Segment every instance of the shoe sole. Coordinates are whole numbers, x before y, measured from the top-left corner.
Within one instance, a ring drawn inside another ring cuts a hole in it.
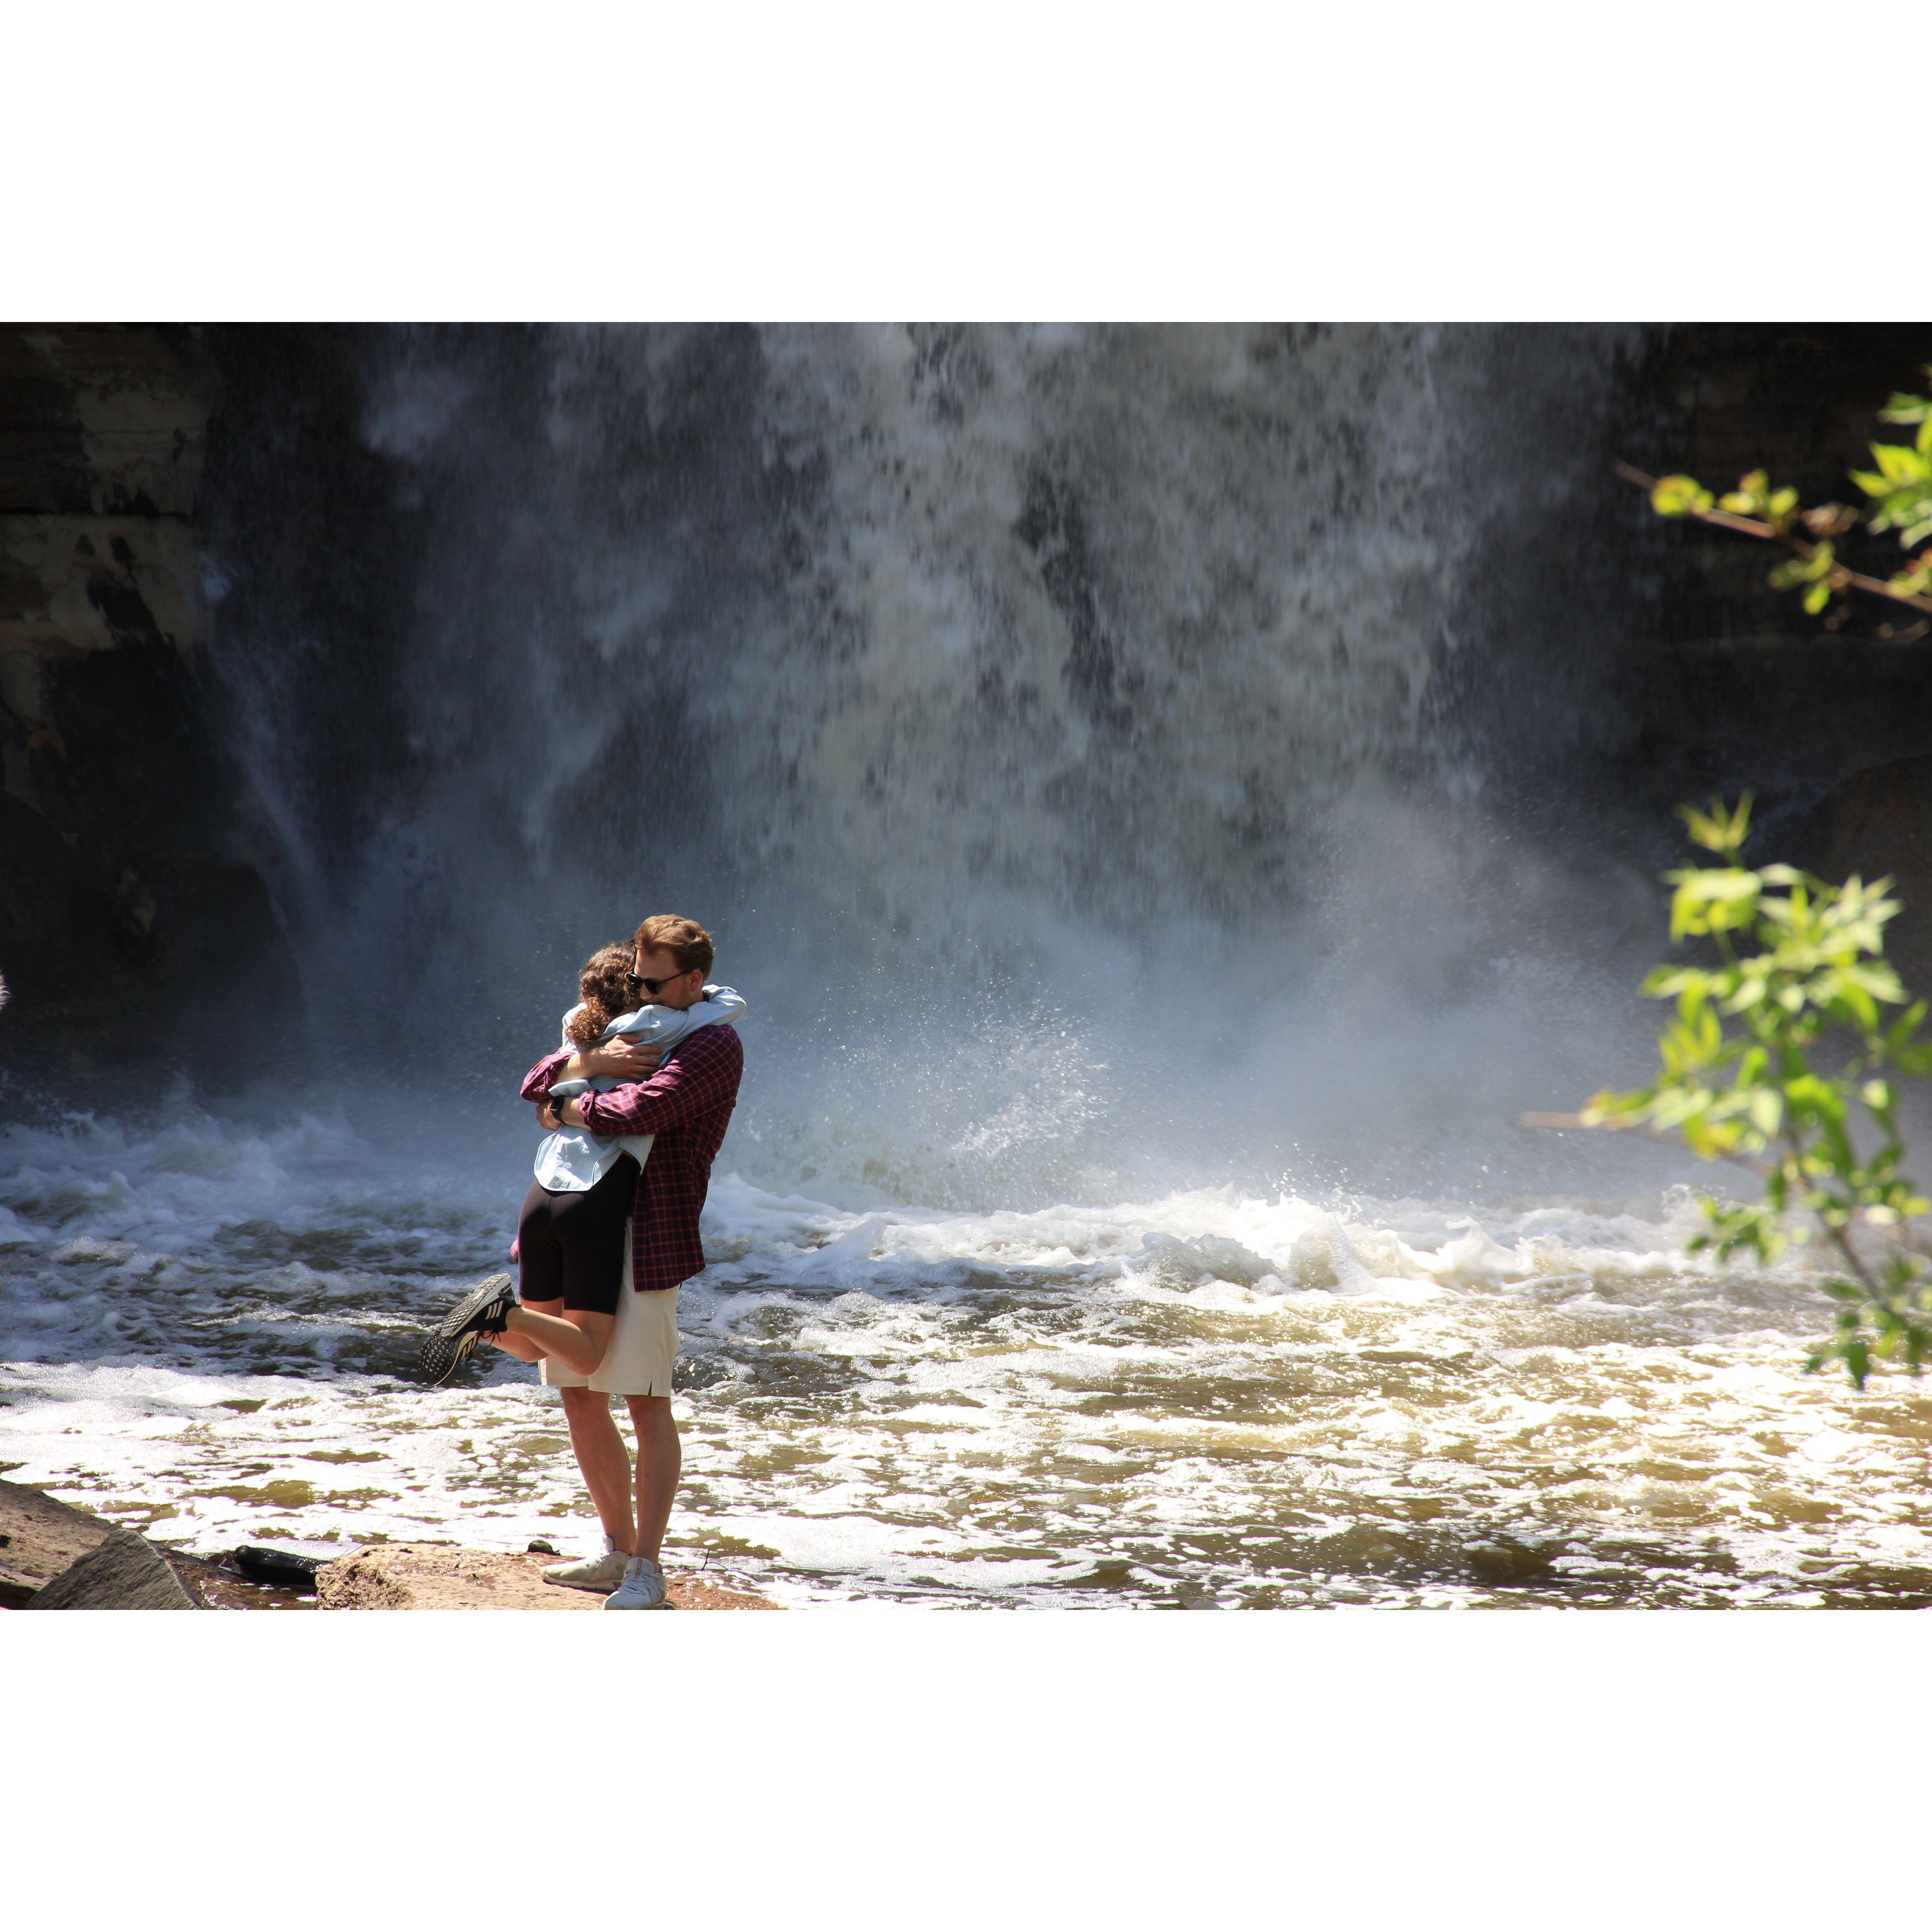
[[[616,1582],[608,1583],[574,1581],[544,1574],[542,1580],[546,1583],[559,1587],[574,1588],[608,1596],[621,1586],[621,1578]]]
[[[514,1302],[514,1283],[507,1274],[490,1276],[464,1297],[430,1335],[419,1352],[417,1368],[430,1386],[441,1384],[474,1351],[482,1337],[478,1320],[492,1304],[505,1298]]]

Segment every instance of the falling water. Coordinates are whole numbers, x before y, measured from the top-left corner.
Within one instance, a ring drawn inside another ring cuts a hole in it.
[[[1453,329],[981,328],[385,332],[362,346],[356,436],[385,500],[383,638],[332,631],[277,575],[244,503],[214,519],[215,647],[304,976],[315,1078],[272,1073],[213,1112],[184,1090],[164,1119],[14,1126],[2,1432],[29,1474],[190,1541],[445,1535],[509,1547],[583,1512],[550,1400],[507,1361],[430,1396],[402,1375],[423,1314],[504,1252],[531,1149],[516,1077],[550,1043],[578,959],[652,910],[692,913],[718,935],[721,974],[748,994],[747,1078],[706,1223],[712,1267],[684,1295],[688,1484],[673,1542],[756,1574],[779,1595],[1207,1603],[1899,1600],[1922,1590],[1923,1406],[1803,1381],[1796,1369],[1824,1304],[1802,1272],[1735,1278],[1681,1257],[1690,1173],[1663,1152],[1535,1134],[1515,1122],[1642,1065],[1634,976],[1660,938],[1643,873],[1576,840],[1521,774],[1556,756],[1492,562],[1497,524],[1560,510],[1610,388],[1615,337]]]

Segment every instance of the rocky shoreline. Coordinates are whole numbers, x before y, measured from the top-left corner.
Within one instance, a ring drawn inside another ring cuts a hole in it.
[[[367,1545],[318,1567],[314,1592],[253,1581],[232,1560],[213,1561],[152,1541],[30,1486],[0,1480],[0,1610],[580,1610],[601,1609],[601,1597],[545,1584],[540,1570],[556,1553],[544,1549],[518,1553],[481,1551],[436,1543]],[[778,1606],[739,1582],[668,1570],[668,1608],[692,1610],[772,1610]]]

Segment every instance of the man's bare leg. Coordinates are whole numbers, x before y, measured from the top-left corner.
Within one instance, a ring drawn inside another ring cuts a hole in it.
[[[681,1473],[681,1443],[668,1396],[628,1396],[626,1397],[638,1438],[636,1541],[633,1552],[657,1562]]]
[[[631,1502],[631,1462],[621,1432],[610,1412],[610,1396],[590,1389],[566,1387],[560,1390],[575,1458],[606,1534],[615,1547],[630,1556],[638,1552]]]
[[[615,1547],[628,1555],[635,1553],[634,1526],[631,1506],[631,1461],[620,1432],[609,1412],[610,1396],[584,1388],[562,1387],[560,1390],[574,1454],[604,1530]],[[525,1303],[512,1312],[512,1327],[488,1339],[503,1351],[526,1362],[556,1358],[574,1372],[590,1375],[601,1362],[615,1324],[614,1318],[588,1311],[566,1311],[561,1300]]]

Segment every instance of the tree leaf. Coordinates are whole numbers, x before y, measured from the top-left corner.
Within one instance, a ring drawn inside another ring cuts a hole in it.
[[[1653,488],[1651,500],[1653,508],[1658,514],[1667,517],[1678,517],[1711,508],[1713,496],[1693,478],[1679,474],[1660,478]]]
[[[1870,446],[1881,474],[1892,484],[1906,484],[1921,480],[1927,475],[1927,464],[1916,450],[1904,445],[1874,444]]]
[[[1905,424],[1932,421],[1932,404],[1925,399],[1901,392],[1893,392],[1883,409],[1880,411],[1878,420],[1888,423]]]

